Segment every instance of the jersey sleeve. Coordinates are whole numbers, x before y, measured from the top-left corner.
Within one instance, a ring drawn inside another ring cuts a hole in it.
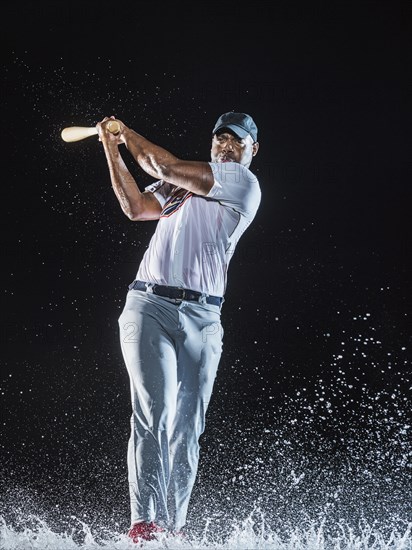
[[[159,202],[162,208],[163,208],[174,187],[168,183],[162,180],[159,180],[145,187],[144,191],[153,193]]]
[[[218,201],[222,204],[232,208],[244,216],[254,216],[259,206],[261,199],[261,192],[259,183],[257,178],[249,169],[242,165],[234,162],[218,163],[209,162],[214,176],[214,185],[206,196]]]

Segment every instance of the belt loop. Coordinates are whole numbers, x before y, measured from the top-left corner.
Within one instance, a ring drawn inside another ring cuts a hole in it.
[[[207,303],[207,300],[206,300],[208,296],[208,294],[204,293],[202,293],[198,300],[198,302],[204,305]]]
[[[145,285],[147,290],[145,290],[149,293],[152,293],[153,295],[153,287],[155,286],[154,283],[146,282],[145,281]]]

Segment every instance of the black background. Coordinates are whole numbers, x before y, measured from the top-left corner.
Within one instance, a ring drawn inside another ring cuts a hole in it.
[[[93,126],[105,116],[115,115],[140,133],[182,158],[209,160],[211,131],[219,114],[231,110],[250,113],[258,124],[260,149],[251,166],[261,182],[262,204],[252,225],[243,236],[232,259],[222,321],[225,330],[223,354],[208,417],[193,505],[195,512],[203,495],[225,500],[224,486],[250,461],[249,486],[237,483],[238,496],[252,487],[253,494],[276,477],[258,470],[259,457],[267,464],[269,454],[305,469],[307,457],[319,452],[328,464],[342,464],[342,457],[368,456],[362,445],[366,440],[375,472],[381,459],[375,453],[376,433],[381,433],[396,460],[384,459],[393,476],[386,487],[400,513],[405,481],[405,439],[402,430],[410,417],[411,194],[410,85],[411,11],[408,2],[321,3],[309,5],[257,2],[243,7],[217,2],[186,4],[11,2],[2,11],[2,272],[2,425],[3,485],[6,504],[30,498],[34,506],[92,517],[103,515],[122,529],[129,522],[125,455],[130,413],[128,382],[118,343],[117,320],[123,306],[127,285],[134,276],[157,222],[132,223],[123,214],[112,190],[103,151],[96,137],[72,144],[61,141],[60,132],[67,125]],[[141,187],[153,181],[125,157]]]

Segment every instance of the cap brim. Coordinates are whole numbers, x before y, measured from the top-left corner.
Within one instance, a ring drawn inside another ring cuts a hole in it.
[[[221,125],[214,129],[213,134],[216,134],[219,130],[228,129],[235,133],[238,137],[242,139],[246,137],[250,134],[246,130],[239,126],[232,124],[227,124],[225,125]]]

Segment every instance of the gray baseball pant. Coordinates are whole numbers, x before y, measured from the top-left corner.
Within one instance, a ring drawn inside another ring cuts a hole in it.
[[[131,524],[141,521],[153,521],[162,526],[178,530],[185,525],[189,501],[197,473],[199,457],[199,439],[205,428],[205,417],[222,351],[223,330],[220,321],[221,307],[213,305],[191,301],[178,301],[138,290],[128,290],[124,308],[118,320],[122,354],[129,374],[132,406],[131,427],[127,457],[131,512]]]

